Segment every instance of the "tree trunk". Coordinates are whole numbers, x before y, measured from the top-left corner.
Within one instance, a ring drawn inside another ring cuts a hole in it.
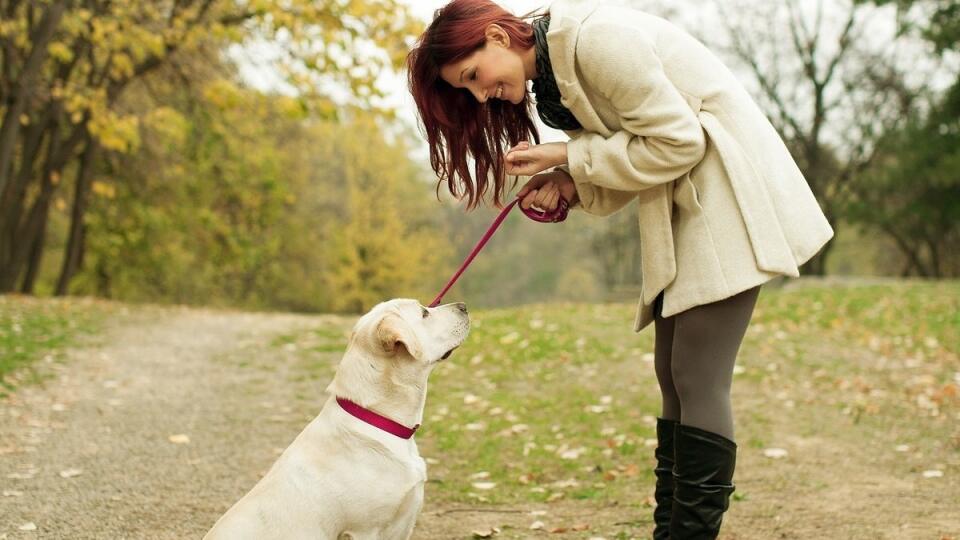
[[[60,153],[51,154],[49,150],[41,183],[52,168],[60,171],[79,140],[77,136],[81,128],[75,128],[68,139],[68,144],[60,146],[59,131],[63,113],[63,102],[55,98],[45,107],[39,117],[32,122],[22,139],[19,163],[19,172],[14,180],[12,176],[0,198],[0,267],[5,266],[11,257],[14,244],[18,239],[17,231],[21,226],[21,219],[26,203],[25,198],[28,186],[35,177],[35,164],[42,147],[44,136],[49,136],[48,145],[55,143]],[[81,39],[74,54],[74,60],[68,64],[61,65],[54,80],[67,81],[72,71],[85,51],[89,49],[89,42]],[[85,115],[84,122],[90,117]]]
[[[893,226],[881,223],[880,228],[892,238],[900,250],[910,263],[910,267],[908,267],[908,271],[912,268],[916,270],[916,275],[925,276],[928,274],[919,251],[917,243],[912,243],[898,233]]]
[[[40,120],[31,126],[25,135],[21,148],[19,163],[20,170],[14,178],[11,162],[10,180],[0,199],[0,268],[7,268],[18,240],[17,233],[23,215],[28,184],[36,178],[35,171],[35,165],[42,150],[43,138],[48,132],[51,139],[57,135],[48,125],[52,111],[48,111],[42,115]]]
[[[70,230],[65,250],[61,272],[55,290],[55,296],[63,296],[67,294],[70,281],[80,267],[82,261],[84,242],[85,226],[84,222],[86,206],[91,184],[90,173],[98,145],[97,141],[87,132],[87,142],[78,167],[76,181],[74,202],[72,208]]]
[[[65,1],[61,0],[48,6],[41,20],[37,25],[36,30],[30,37],[32,48],[17,81],[12,102],[8,107],[0,127],[0,194],[5,191],[10,172],[19,131],[21,114],[26,110],[27,102],[35,85],[35,80],[40,73],[48,53],[47,47],[57,28],[65,9]]]
[[[35,257],[36,245],[39,241],[41,258],[50,202],[57,187],[54,179],[66,160],[66,156],[63,152],[58,130],[61,106],[58,102],[51,107],[52,120],[48,126],[49,138],[47,145],[45,162],[40,175],[41,181],[40,190],[25,218],[21,223],[23,200],[16,201],[16,205],[7,221],[4,241],[9,245],[4,255],[0,269],[0,293],[15,290],[17,281],[25,266],[31,264]],[[35,156],[29,158],[29,165],[24,161],[24,167],[30,167],[26,171],[22,168],[19,177],[25,177],[32,175]],[[32,289],[32,284],[28,285],[25,280],[22,289]],[[32,275],[28,268],[27,275]],[[20,184],[21,178],[16,181]],[[34,154],[40,149],[36,148]]]
[[[52,195],[53,187],[49,181],[45,181],[40,194],[34,203],[22,227],[17,230],[17,243],[14,247],[10,259],[0,273],[0,292],[8,292],[14,290],[16,282],[24,267],[28,263],[31,251],[39,236],[43,235],[45,231],[46,219],[50,199]]]
[[[33,240],[30,251],[27,269],[20,291],[23,294],[32,295],[43,254],[46,226],[46,221],[45,217],[41,225],[41,229]]]
[[[53,123],[47,158],[43,172],[43,188],[42,196],[38,203],[43,203],[39,208],[38,229],[32,239],[26,273],[20,291],[25,294],[32,294],[39,271],[44,252],[49,211],[50,206],[56,186],[53,181],[54,174],[59,176],[61,166],[59,153],[60,149],[58,130],[59,109]]]

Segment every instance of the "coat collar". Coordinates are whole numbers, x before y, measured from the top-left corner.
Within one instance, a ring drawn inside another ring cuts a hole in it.
[[[546,36],[550,57],[550,61],[561,97],[561,104],[571,110],[585,130],[609,136],[611,133],[588,100],[579,82],[575,67],[576,49],[581,22],[598,7],[596,0],[558,0],[550,5],[550,26]]]

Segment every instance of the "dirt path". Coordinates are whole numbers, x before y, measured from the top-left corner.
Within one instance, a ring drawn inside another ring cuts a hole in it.
[[[108,330],[104,346],[74,349],[65,364],[48,366],[53,375],[45,384],[23,387],[0,405],[0,539],[41,538],[154,538],[200,538],[227,506],[246,492],[319,409],[339,354],[331,353],[310,377],[292,370],[282,348],[268,346],[273,337],[320,323],[347,330],[353,319],[203,310],[150,308],[137,311]],[[750,447],[738,457],[738,486],[748,500],[736,503],[725,519],[723,539],[818,538],[941,538],[940,532],[957,530],[955,503],[938,497],[936,488],[917,485],[915,478],[897,478],[868,456],[890,455],[872,448],[869,440],[855,447],[831,437],[793,437],[789,425],[770,425],[771,432],[787,434],[781,442],[796,450],[793,458],[773,466]],[[503,538],[585,538],[601,535],[599,524],[635,523],[629,530],[649,531],[651,508],[643,506],[617,507],[576,500],[499,509],[431,502],[428,485],[427,502],[413,538],[422,539],[469,538],[470,531],[499,526]],[[529,524],[539,519],[554,523],[593,523],[593,530],[561,535],[529,530]],[[770,396],[754,395],[737,400],[742,408],[769,406]],[[189,443],[171,442],[174,435],[187,436]],[[790,423],[789,414],[776,423]],[[31,523],[36,530],[20,530]]]
[[[275,458],[270,447],[261,452],[236,451],[242,445],[266,441],[284,440],[296,422],[249,418],[250,370],[234,370],[224,358],[283,330],[290,330],[312,322],[305,317],[173,309],[140,311],[108,332],[107,347],[75,350],[47,384],[20,388],[0,410],[0,479],[4,496],[0,500],[0,538],[199,538],[222,510],[223,501],[234,497],[249,481],[232,473],[266,467]],[[257,396],[259,402],[282,396],[282,387]],[[187,435],[189,444],[171,443],[171,435]],[[26,523],[34,523],[36,531],[19,531]]]

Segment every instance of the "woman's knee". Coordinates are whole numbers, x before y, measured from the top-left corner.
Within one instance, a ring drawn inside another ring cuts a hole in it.
[[[728,394],[732,381],[732,373],[739,343],[734,343],[720,335],[722,329],[714,328],[703,333],[685,334],[675,344],[670,365],[670,374],[675,388],[681,400],[694,399],[715,392],[720,395]]]
[[[673,387],[680,402],[686,407],[692,407],[698,404],[704,404],[708,406],[719,405],[730,399],[731,382],[729,378],[719,374],[706,371],[675,369],[672,374]]]

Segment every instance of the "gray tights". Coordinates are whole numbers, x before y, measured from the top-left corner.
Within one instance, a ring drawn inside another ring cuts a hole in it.
[[[719,434],[735,442],[732,409],[730,395],[735,359],[758,297],[760,285],[723,300],[691,308],[668,318],[660,317],[662,297],[658,297],[655,309],[655,369],[662,396],[662,418],[673,420]]]

